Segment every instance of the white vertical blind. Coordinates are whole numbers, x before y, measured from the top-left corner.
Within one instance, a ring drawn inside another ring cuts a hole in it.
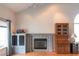
[[[0,21],[0,47],[8,47],[8,23],[3,21]]]

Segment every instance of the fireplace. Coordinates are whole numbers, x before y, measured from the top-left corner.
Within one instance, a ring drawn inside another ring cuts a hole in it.
[[[45,38],[35,38],[34,41],[34,49],[47,49],[47,39]]]
[[[52,48],[52,41],[53,43],[52,38],[53,35],[51,34],[33,34],[32,37],[32,51],[35,52],[43,52],[52,51],[53,46]]]

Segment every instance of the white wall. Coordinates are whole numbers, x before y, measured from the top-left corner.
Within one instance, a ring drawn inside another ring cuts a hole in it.
[[[52,4],[47,6],[43,5],[45,6],[42,6],[38,7],[40,6],[36,7],[31,7],[27,10],[23,11],[25,12],[19,13],[17,15],[17,21],[16,19],[17,25],[16,23],[17,29],[26,29],[28,33],[54,33],[55,31],[55,27],[54,29],[55,23],[60,23],[58,22],[62,23],[60,22],[66,22],[70,23],[70,28],[70,32],[74,31],[72,30],[71,29],[73,29],[73,24],[72,26],[73,22],[73,18],[68,18],[70,17],[69,14],[70,13],[66,13],[67,11],[66,7],[65,9],[62,8],[66,6],[61,5],[63,6],[60,5],[58,5],[56,4],[57,5]]]
[[[13,11],[6,7],[2,6],[0,6],[0,17],[11,20],[11,31],[14,32],[15,30],[15,13]]]

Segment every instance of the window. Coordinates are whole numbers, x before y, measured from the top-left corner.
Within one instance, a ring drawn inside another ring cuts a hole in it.
[[[8,47],[8,23],[0,20],[0,48],[3,47]]]
[[[74,22],[74,32],[76,36],[75,38],[75,42],[79,42],[79,14],[75,17]]]

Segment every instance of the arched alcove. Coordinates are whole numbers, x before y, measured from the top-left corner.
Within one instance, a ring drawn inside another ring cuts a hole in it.
[[[79,14],[77,14],[74,20],[74,23],[79,23]]]
[[[79,42],[79,15],[78,13],[75,17],[74,22],[74,28],[75,38],[75,42]]]

